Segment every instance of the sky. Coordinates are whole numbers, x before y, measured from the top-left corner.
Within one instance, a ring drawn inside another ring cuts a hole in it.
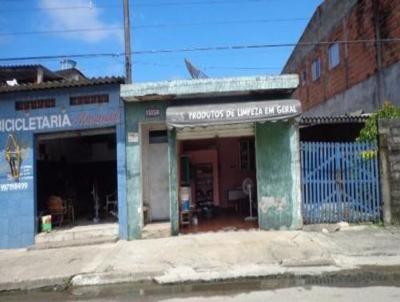
[[[210,77],[250,76],[254,75],[279,74],[292,51],[292,47],[231,50],[215,50],[220,46],[244,46],[273,44],[296,43],[303,32],[309,20],[322,0],[130,0],[131,34],[133,57],[133,82],[144,82],[183,79],[191,78],[184,64],[185,57]],[[87,76],[124,76],[124,45],[122,0],[0,0],[0,59],[58,55],[67,57],[72,54],[93,54],[106,53],[115,55],[75,59],[80,70]],[[60,68],[60,58],[53,59],[4,62],[0,61],[0,65],[11,64],[42,64],[54,71]],[[207,51],[197,51],[160,53],[159,50],[177,50],[186,48],[212,48]],[[153,50],[152,55],[139,52]]]

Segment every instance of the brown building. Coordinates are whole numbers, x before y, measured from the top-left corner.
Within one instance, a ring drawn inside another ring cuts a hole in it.
[[[301,101],[306,116],[339,115],[361,111],[367,113],[372,112],[386,100],[400,105],[400,0],[325,0],[316,10],[284,68],[282,73],[296,73],[300,75],[301,82],[299,87],[293,96]]]

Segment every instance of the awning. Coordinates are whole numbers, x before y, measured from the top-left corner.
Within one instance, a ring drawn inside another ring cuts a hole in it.
[[[238,124],[206,126],[192,127],[179,128],[176,134],[176,138],[179,140],[187,140],[206,139],[215,138],[246,137],[255,136],[255,128],[253,123],[241,123],[243,124]]]
[[[203,105],[183,106],[178,106],[168,107],[166,113],[166,120],[169,127],[181,128],[190,127],[221,125],[248,123],[283,120],[295,117],[301,115],[301,103],[297,100],[289,99],[288,100],[249,102],[231,103]]]

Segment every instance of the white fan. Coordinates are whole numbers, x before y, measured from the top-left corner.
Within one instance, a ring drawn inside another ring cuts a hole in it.
[[[254,185],[254,183],[252,179],[250,178],[245,178],[242,183],[242,189],[245,194],[249,196],[249,216],[245,218],[245,221],[253,221],[257,219],[257,217],[253,216],[252,200],[252,196]]]
[[[99,223],[100,220],[99,215],[99,210],[100,206],[98,192],[97,188],[97,184],[96,181],[93,185],[93,189],[92,189],[91,193],[93,197],[94,203],[94,215],[93,222],[95,223]]]

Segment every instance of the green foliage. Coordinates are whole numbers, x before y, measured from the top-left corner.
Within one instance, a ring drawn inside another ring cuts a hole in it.
[[[366,150],[361,152],[361,156],[363,160],[367,160],[374,159],[377,155],[378,154],[377,150]]]
[[[382,108],[377,111],[370,116],[367,120],[364,127],[361,131],[357,141],[362,142],[368,142],[377,140],[378,132],[377,121],[380,119],[396,119],[396,118],[400,119],[400,108],[395,106],[389,102],[385,102]]]

